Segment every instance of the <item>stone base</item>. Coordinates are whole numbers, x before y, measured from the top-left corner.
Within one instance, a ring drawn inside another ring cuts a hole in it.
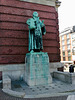
[[[25,79],[24,79],[26,83],[30,86],[41,85],[42,85],[46,84],[44,85],[52,83],[52,79],[50,74],[49,65],[49,58],[47,53],[41,52],[37,52],[35,53],[28,53],[26,54],[25,63],[26,63],[25,70]]]
[[[2,89],[3,91],[4,92],[9,95],[12,96],[23,98],[25,97],[25,93],[23,92],[18,91],[14,91],[10,89]]]
[[[7,76],[3,76],[3,89],[11,89],[11,79]]]

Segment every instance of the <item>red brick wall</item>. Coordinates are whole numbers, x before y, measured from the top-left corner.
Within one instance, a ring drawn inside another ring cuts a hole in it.
[[[43,38],[44,52],[48,52],[50,60],[50,62],[59,62],[60,60],[59,43],[59,39],[58,34],[59,36],[58,27],[58,18],[57,13],[54,7],[46,6],[44,5],[31,3],[19,1],[20,0],[0,0],[0,64],[5,64],[20,63],[24,63],[25,57],[25,55],[28,51],[28,26],[26,24],[27,19],[32,17],[33,12],[36,11],[38,12],[41,20],[43,19],[45,23],[46,27],[47,33]]]

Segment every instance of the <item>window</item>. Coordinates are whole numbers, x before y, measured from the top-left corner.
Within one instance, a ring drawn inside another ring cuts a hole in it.
[[[75,48],[73,48],[72,51],[73,55],[75,55]]]
[[[69,38],[69,34],[67,34],[67,40]]]
[[[69,49],[68,54],[69,55],[71,55],[71,51]]]
[[[65,50],[65,46],[63,46],[62,49]]]
[[[68,39],[67,42],[67,44],[70,44],[70,39]]]
[[[70,45],[68,45],[67,47],[68,51],[70,49]]]
[[[75,46],[75,41],[72,41],[72,46]]]
[[[71,57],[72,56],[68,57],[68,61],[71,61]]]
[[[65,52],[63,52],[63,56],[65,56]]]
[[[62,40],[64,40],[64,36],[62,36]]]
[[[75,48],[73,48],[74,50],[75,52]]]
[[[75,37],[75,33],[72,33],[72,39],[74,39]]]
[[[62,45],[64,45],[64,41],[62,41]]]
[[[63,61],[65,61],[65,57],[63,57]]]
[[[75,54],[75,50],[73,54],[74,56]]]

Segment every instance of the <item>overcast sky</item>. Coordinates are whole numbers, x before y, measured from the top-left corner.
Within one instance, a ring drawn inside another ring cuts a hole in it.
[[[61,1],[61,5],[58,9],[60,10],[58,10],[59,16],[59,30],[60,32],[65,29],[65,28],[70,27],[74,25],[75,25],[75,0],[58,0]]]

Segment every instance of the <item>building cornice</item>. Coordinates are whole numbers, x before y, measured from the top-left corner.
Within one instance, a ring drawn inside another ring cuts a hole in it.
[[[63,35],[71,33],[70,34],[74,33],[71,31],[73,30],[73,26],[71,27],[66,28],[61,32],[60,32],[59,36],[63,36]]]
[[[19,1],[23,1],[35,3],[46,5],[53,6],[55,6],[55,1],[57,0],[21,0]]]
[[[56,5],[56,1],[59,1],[57,0],[19,0],[22,1],[34,3],[46,5],[55,7],[56,9],[56,11],[58,11],[58,7]]]

